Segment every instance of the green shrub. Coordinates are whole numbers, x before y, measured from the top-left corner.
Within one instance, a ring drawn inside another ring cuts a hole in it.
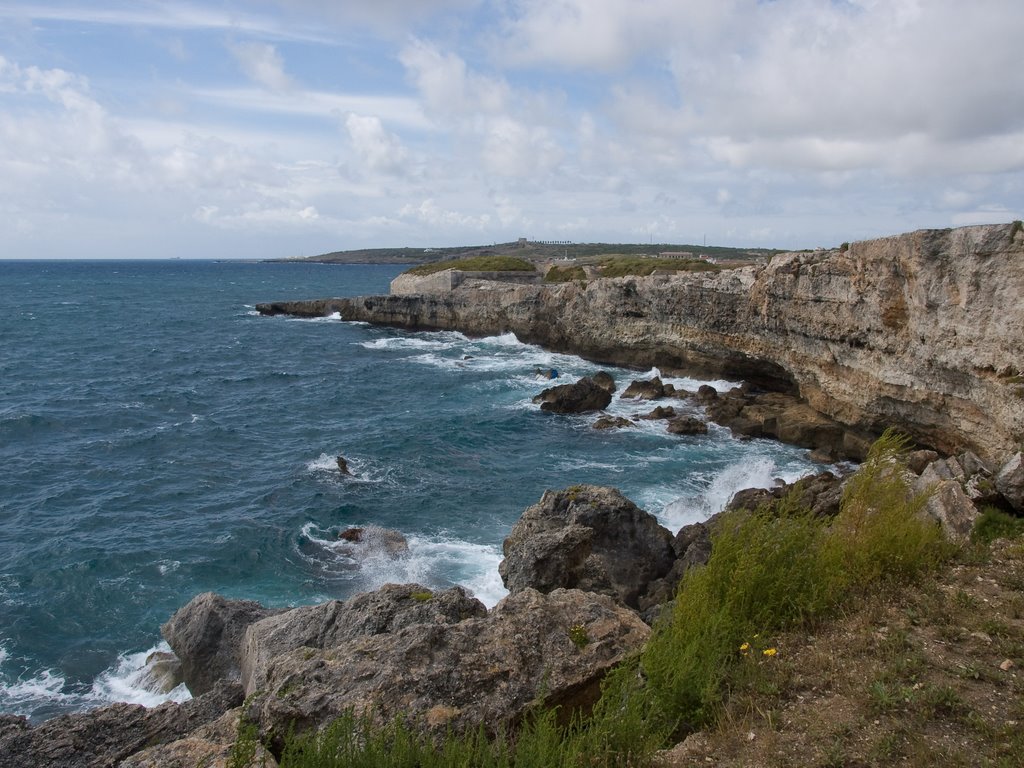
[[[432,274],[449,269],[455,269],[467,271],[497,272],[514,271],[532,272],[536,269],[531,262],[519,258],[507,256],[481,256],[467,258],[427,263],[409,269],[404,274],[423,276]]]
[[[565,267],[552,266],[545,275],[544,282],[549,283],[561,283],[576,280],[586,280],[586,274],[583,268],[579,266]]]
[[[990,506],[986,506],[979,517],[972,532],[972,539],[981,543],[988,544],[999,538],[1016,538],[1024,535],[1024,518],[1012,515]]]
[[[673,614],[656,628],[643,653],[641,663],[649,682],[647,693],[668,720],[693,728],[713,720],[741,654],[741,646],[753,637],[811,623],[831,613],[853,594],[863,593],[883,581],[911,581],[952,553],[938,525],[919,514],[927,497],[911,495],[901,470],[906,440],[889,431],[872,447],[864,464],[847,485],[839,514],[831,524],[800,508],[795,495],[751,513],[735,512],[721,517],[712,537],[712,556],[705,567],[688,571],[680,585]]]

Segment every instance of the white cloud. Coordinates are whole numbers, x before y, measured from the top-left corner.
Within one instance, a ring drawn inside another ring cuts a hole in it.
[[[283,59],[273,45],[260,42],[234,42],[227,45],[229,49],[238,62],[245,74],[255,82],[273,91],[286,91],[292,87],[292,79],[285,73]]]
[[[371,170],[389,173],[400,173],[404,171],[408,157],[408,152],[396,136],[386,131],[379,117],[373,116],[363,116],[350,112],[345,118],[345,126],[355,151],[361,162]]]

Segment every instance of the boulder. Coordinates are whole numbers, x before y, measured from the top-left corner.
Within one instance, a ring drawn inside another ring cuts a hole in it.
[[[351,473],[348,466],[347,460],[342,456],[340,455],[336,457],[336,462],[339,470],[341,474],[346,475],[350,475]]]
[[[628,419],[621,417],[616,417],[605,415],[597,419],[591,427],[595,429],[602,430],[624,428],[633,427],[634,423]]]
[[[634,380],[619,397],[623,399],[656,400],[666,396],[665,386],[659,377],[655,377],[650,380]]]
[[[833,517],[839,513],[844,485],[844,481],[828,470],[820,473],[802,478],[791,484],[782,483],[770,489],[752,488],[738,491],[725,507],[726,511],[744,509],[753,511],[762,505],[781,499],[791,493],[796,493],[799,506],[810,510],[817,517]]]
[[[919,477],[929,464],[939,459],[939,454],[935,451],[923,449],[911,451],[906,455],[906,464],[909,470]]]
[[[718,392],[713,386],[704,384],[698,387],[695,397],[699,403],[706,405],[718,399]]]
[[[707,424],[698,418],[688,415],[682,415],[671,419],[668,423],[667,430],[670,434],[681,435],[692,435],[707,434],[708,430]]]
[[[674,538],[672,544],[676,558],[669,572],[663,577],[651,583],[646,593],[641,597],[639,605],[643,619],[649,624],[653,624],[661,612],[662,607],[673,600],[680,581],[689,569],[705,565],[710,558],[712,548],[709,525],[705,523],[695,523],[681,528]]]
[[[976,521],[980,514],[978,509],[967,496],[959,482],[952,479],[945,479],[927,485],[932,490],[925,507],[925,512],[940,523],[947,537],[952,541],[963,542],[967,540]]]
[[[120,703],[80,713],[56,717],[35,727],[17,727],[13,722],[0,730],[0,768],[90,768],[119,765],[122,760],[146,747],[180,739],[218,718],[228,710],[239,706],[243,699],[242,688],[236,683],[222,682],[202,696],[180,704],[169,703],[148,709],[140,705]]]
[[[630,608],[636,608],[649,583],[666,575],[675,560],[671,534],[648,513],[639,508],[614,488],[583,485],[557,491],[546,491],[539,502],[526,510],[503,543],[504,559],[498,567],[505,586],[514,594],[529,587],[546,593],[558,588],[573,588],[612,596]]]
[[[1017,453],[1004,463],[997,474],[995,480],[996,489],[1017,512],[1024,512],[1024,459],[1021,452]]]
[[[278,764],[274,757],[258,742],[254,744],[251,759],[242,766],[232,762],[232,750],[238,736],[241,708],[236,708],[226,713],[217,720],[200,728],[185,738],[145,749],[129,757],[120,764],[118,768],[218,768],[277,768]]]
[[[300,648],[325,649],[343,645],[358,637],[390,633],[411,625],[451,625],[469,618],[479,618],[486,615],[486,607],[460,587],[435,592],[418,584],[393,585],[389,584],[375,591],[358,595],[347,601],[330,601],[317,605],[299,607],[264,619],[251,625],[246,631],[241,654],[241,679],[247,696],[265,685],[269,662],[279,655]]]
[[[353,545],[346,548],[346,553],[358,559],[363,559],[376,556],[384,556],[393,558],[406,555],[409,549],[407,540],[401,531],[371,525],[363,527],[351,527],[339,532],[339,539]]]
[[[561,588],[546,595],[527,588],[502,600],[488,615],[452,624],[427,623],[403,627],[393,632],[358,637],[328,649],[300,648],[275,657],[268,667],[266,686],[249,698],[246,713],[266,737],[276,738],[293,728],[297,733],[329,723],[346,711],[371,712],[382,720],[411,715],[416,726],[439,733],[484,727],[492,732],[514,723],[537,704],[562,707],[565,714],[590,707],[599,696],[601,680],[609,670],[643,645],[650,631],[635,613],[618,605],[610,597]]]
[[[543,390],[540,394],[533,398],[533,403],[540,403],[542,411],[557,413],[579,413],[602,410],[611,402],[612,396],[610,392],[597,384],[590,377],[584,377],[575,383],[556,386]]]
[[[161,632],[181,662],[182,677],[193,695],[198,696],[213,688],[218,680],[238,680],[240,672],[239,653],[243,635],[249,625],[277,612],[263,607],[258,602],[245,600],[229,600],[210,591],[197,596],[177,611],[161,628]]]
[[[610,393],[614,393],[616,386],[614,378],[608,373],[604,371],[600,371],[591,378],[595,384]]]

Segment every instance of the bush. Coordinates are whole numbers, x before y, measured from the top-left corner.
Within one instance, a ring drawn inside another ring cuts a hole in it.
[[[586,274],[583,268],[579,266],[565,267],[552,266],[545,275],[544,282],[549,283],[561,283],[576,280],[586,280]]]
[[[1024,535],[1024,519],[1002,511],[994,507],[986,506],[978,519],[972,532],[972,539],[981,543],[988,544],[999,538],[1016,538]]]

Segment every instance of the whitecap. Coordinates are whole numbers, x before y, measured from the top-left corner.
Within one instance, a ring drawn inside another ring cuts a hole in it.
[[[338,455],[326,453],[306,463],[306,471],[320,479],[333,483],[367,483],[374,484],[388,481],[392,471],[389,467],[383,467],[372,461],[356,457],[345,456],[350,474],[343,474],[339,469],[337,462]]]
[[[0,682],[0,712],[22,715],[30,715],[41,706],[64,703],[75,699],[70,695],[63,692],[66,682],[64,677],[52,670],[47,669],[28,679],[22,679],[9,683]]]

